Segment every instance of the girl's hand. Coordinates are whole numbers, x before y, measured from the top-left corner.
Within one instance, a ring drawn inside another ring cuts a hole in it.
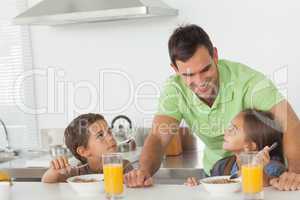
[[[199,185],[199,183],[195,177],[189,177],[185,183],[183,184],[190,187],[193,187]]]
[[[270,149],[267,145],[265,148],[264,146],[264,149],[260,151],[260,154],[262,158],[263,166],[265,167],[270,161],[270,157],[269,153]]]

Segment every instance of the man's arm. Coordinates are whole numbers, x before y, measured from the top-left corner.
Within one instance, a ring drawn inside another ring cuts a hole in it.
[[[175,119],[171,117],[165,116],[155,116],[152,128],[145,142],[142,153],[140,159],[140,169],[146,171],[152,175],[159,169],[165,150],[167,146],[170,142],[173,137],[174,134],[178,134],[179,126],[179,122]]]
[[[289,171],[294,172],[300,174],[300,130],[300,123],[298,118],[296,114],[293,110],[289,103],[285,100],[284,100],[272,107],[271,111],[274,115],[276,120],[279,121],[279,122],[283,129],[284,134],[283,141],[284,149],[284,153],[288,161],[288,167]]]
[[[159,115],[155,117],[152,126],[152,128],[145,142],[141,155],[138,169],[132,171],[125,175],[125,182],[128,187],[143,187],[152,185],[152,180],[151,178],[154,174],[159,168],[166,148],[172,138],[174,134],[178,134],[179,126],[180,122],[174,118],[167,116]]]

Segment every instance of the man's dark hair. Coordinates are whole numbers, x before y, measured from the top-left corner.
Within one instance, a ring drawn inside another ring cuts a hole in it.
[[[82,162],[85,163],[87,162],[85,158],[81,157],[77,152],[77,148],[81,146],[86,147],[87,147],[88,143],[89,135],[90,135],[88,129],[90,125],[99,120],[105,120],[103,116],[99,114],[89,113],[87,114],[83,114],[74,119],[67,127],[65,130],[64,135],[65,143],[68,148],[74,156]]]
[[[191,58],[199,47],[206,47],[211,57],[213,57],[214,52],[213,45],[207,33],[200,27],[196,25],[192,24],[190,25],[181,26],[177,28],[176,28],[172,35],[171,36],[168,43],[169,54],[172,64],[176,66],[177,68],[176,61],[177,60],[184,62]]]

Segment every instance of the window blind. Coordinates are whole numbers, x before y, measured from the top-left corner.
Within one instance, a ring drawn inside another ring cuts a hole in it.
[[[37,130],[36,115],[31,113],[26,113],[19,105],[23,104],[33,109],[35,108],[34,78],[32,77],[26,78],[16,89],[16,80],[26,72],[33,69],[33,67],[30,34],[30,28],[27,26],[20,26],[12,24],[12,18],[27,8],[27,0],[1,0],[0,5],[0,117],[6,125],[8,132],[10,144],[13,148],[21,149],[26,148],[33,148],[38,146],[39,142]],[[7,145],[4,135],[4,130],[2,126],[0,126],[0,148]]]

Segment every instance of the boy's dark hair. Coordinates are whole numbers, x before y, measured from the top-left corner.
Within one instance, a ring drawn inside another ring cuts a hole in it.
[[[192,24],[191,25],[187,25],[178,27],[173,33],[170,38],[168,44],[169,54],[172,64],[176,66],[177,68],[176,61],[177,60],[181,60],[179,61],[185,62],[193,56],[196,51],[199,47],[206,47],[211,57],[213,57],[214,52],[213,45],[207,33],[200,27],[196,25]]]
[[[74,119],[67,127],[65,130],[64,135],[65,143],[68,148],[74,156],[82,162],[85,163],[87,162],[85,158],[81,157],[77,152],[77,148],[81,146],[86,147],[87,147],[89,137],[89,133],[88,129],[90,125],[99,120],[105,120],[103,116],[99,114],[89,113],[87,114],[83,114]]]
[[[245,132],[248,138],[252,141],[256,143],[258,150],[262,150],[266,146],[270,147],[273,143],[277,142],[278,146],[270,152],[270,158],[276,158],[280,161],[284,163],[283,146],[283,133],[281,128],[275,120],[273,114],[270,112],[262,111],[254,109],[248,109],[243,111],[244,123]]]

